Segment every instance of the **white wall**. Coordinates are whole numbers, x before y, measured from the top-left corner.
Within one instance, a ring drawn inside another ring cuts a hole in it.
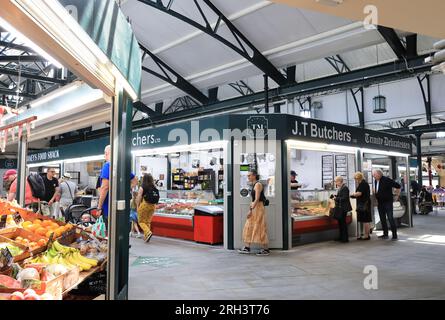
[[[76,171],[80,172],[80,185],[83,186],[88,186],[92,188],[95,188],[95,183],[94,185],[90,185],[90,181],[89,176],[87,169],[87,162],[81,162],[79,163],[71,163],[65,164],[65,172],[70,171]],[[78,180],[73,180],[74,181],[78,182],[76,181]],[[74,177],[72,173],[72,177]]]
[[[301,150],[301,159],[296,159],[291,156],[290,165],[290,170],[294,170],[298,175],[297,181],[306,186],[302,189],[310,190],[319,189],[319,190],[325,188],[322,185],[322,156],[327,155],[335,155],[339,153],[317,151]],[[354,183],[353,176],[355,172],[355,155],[348,155],[348,174],[349,178],[348,185],[352,187]],[[334,176],[335,174],[335,168],[334,170]]]
[[[374,124],[410,118],[425,118],[425,109],[421,90],[418,82],[416,78],[412,78],[406,80],[389,83],[380,86],[380,93],[387,98],[387,112],[382,114],[373,114],[373,99],[378,93],[378,86],[366,87],[364,92],[365,106],[365,120],[366,124]],[[311,98],[315,101],[322,101],[323,108],[315,111],[315,118],[322,120],[351,125],[358,125],[358,116],[355,104],[350,91]],[[433,115],[445,117],[445,75],[432,75],[430,80],[432,109]],[[292,108],[288,108],[288,113],[293,113]]]
[[[147,171],[145,172],[152,174],[155,180],[158,180],[163,173],[164,177],[164,180],[161,180],[165,189],[167,186],[167,179],[169,178],[167,175],[167,168],[168,160],[167,158],[147,157],[136,157],[136,168],[135,172],[136,176],[141,177],[142,175],[141,166],[147,166]]]

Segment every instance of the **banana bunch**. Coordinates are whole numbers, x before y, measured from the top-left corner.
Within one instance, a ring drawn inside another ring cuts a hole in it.
[[[31,260],[31,262],[36,263],[40,263],[59,264],[63,265],[69,269],[76,267],[76,266],[80,268],[80,271],[87,271],[94,267],[98,265],[98,261],[94,259],[87,258],[81,255],[78,249],[65,246],[61,245],[58,241],[54,241],[51,247],[47,250],[46,254],[40,256]]]

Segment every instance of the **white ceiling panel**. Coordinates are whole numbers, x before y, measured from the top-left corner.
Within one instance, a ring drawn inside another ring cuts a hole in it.
[[[232,62],[236,60],[243,59],[240,55],[230,49],[215,39],[207,35],[201,35],[180,46],[175,47],[158,54],[158,56],[180,74],[185,77]]]
[[[125,15],[130,18],[131,24],[138,40],[154,49],[161,47],[195,31],[195,28],[169,15],[136,0],[129,0],[122,5],[122,9]]]
[[[331,30],[340,26],[350,24],[347,20],[322,15],[318,15],[320,19],[324,21],[322,25],[318,25],[306,17],[307,12],[281,5],[272,5],[263,8],[252,14],[237,19],[234,23],[237,28],[261,51],[269,50],[276,47],[295,41],[309,37],[325,31]]]
[[[303,64],[297,65],[296,70],[296,78],[297,82],[302,82],[328,76],[338,74],[333,67],[324,59],[318,59],[320,60],[311,61]]]
[[[417,40],[418,38],[418,45],[417,43],[418,49],[418,54],[420,54],[421,55],[430,53],[434,51],[433,47],[434,43],[438,42],[440,40],[438,39],[437,39],[421,35],[418,35]]]
[[[394,53],[389,45],[385,42],[380,44],[376,46],[375,45],[360,49],[343,53],[341,56],[344,61],[348,67],[352,70],[368,67],[373,65],[380,64],[391,62],[397,60],[397,57]]]

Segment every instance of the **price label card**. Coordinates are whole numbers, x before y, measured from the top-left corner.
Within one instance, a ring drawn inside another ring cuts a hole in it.
[[[0,219],[0,229],[2,229],[6,227],[7,215],[2,215]]]
[[[11,253],[8,248],[5,248],[0,250],[0,270],[5,269],[11,266],[13,262],[13,257]]]
[[[24,221],[20,214],[21,213],[16,212],[18,213],[15,213],[13,214],[13,218],[16,224],[19,224],[23,222]]]
[[[51,248],[52,244],[54,241],[54,232],[52,233],[51,234],[47,243],[47,247],[48,249]]]

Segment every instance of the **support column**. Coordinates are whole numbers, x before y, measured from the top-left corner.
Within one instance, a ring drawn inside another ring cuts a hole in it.
[[[130,194],[131,150],[131,133],[132,103],[122,88],[117,88],[115,96],[113,100],[111,123],[111,157],[109,203],[109,223],[108,227],[109,249],[109,259],[107,267],[107,289],[106,300],[128,300],[129,245],[129,230]]]
[[[28,141],[26,133],[23,133],[21,137],[18,142],[18,160],[17,181],[17,188],[16,199],[20,206],[25,207],[25,192],[27,172],[26,164],[27,162],[27,145]]]
[[[269,104],[268,106],[269,98],[269,94],[268,89],[269,91],[268,82],[268,77],[267,75],[263,75],[264,77],[264,83],[265,101],[265,113],[269,113]]]
[[[420,133],[416,133],[416,138],[417,156],[418,175],[418,183],[421,188],[423,184],[422,167],[422,153],[421,138],[422,134]]]

